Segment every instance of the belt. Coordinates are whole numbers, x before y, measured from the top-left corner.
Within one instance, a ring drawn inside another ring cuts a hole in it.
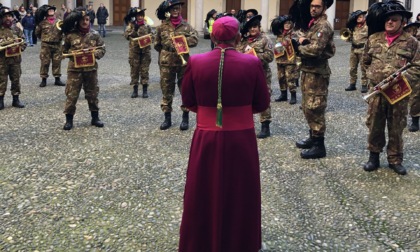
[[[328,60],[324,59],[310,59],[312,60],[304,59],[302,57],[301,61],[303,66],[310,66],[317,67],[325,65],[328,63]]]
[[[213,131],[232,131],[250,129],[254,129],[254,124],[251,104],[246,106],[230,107],[223,107],[223,113],[222,128],[216,126],[217,112],[217,107],[210,107],[198,106],[197,111],[197,128],[204,130]]]
[[[176,52],[176,49],[172,47],[165,46],[164,45],[162,49],[169,52]]]
[[[357,49],[363,48],[365,45],[366,44],[362,44],[356,45],[357,44],[352,44],[352,48]]]

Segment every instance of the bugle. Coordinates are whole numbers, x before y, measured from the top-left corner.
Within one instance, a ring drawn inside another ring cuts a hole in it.
[[[144,38],[142,37],[151,36],[153,35],[149,33],[149,34],[144,35],[140,37],[136,37],[134,38],[130,37],[130,40],[133,41],[139,41],[137,40]]]
[[[83,49],[75,50],[69,53],[63,53],[62,56],[65,57],[71,57],[75,55],[83,54],[85,53],[94,51],[100,48],[104,48],[106,46],[99,46],[95,47],[85,48]]]
[[[340,38],[345,41],[349,41],[352,36],[352,33],[350,29],[346,28],[342,28],[340,31]]]
[[[373,92],[370,93],[362,97],[367,102],[373,96],[381,92],[381,90],[383,90],[387,89],[390,85],[392,81],[400,75],[404,73],[410,66],[411,68],[411,63],[408,63],[402,67],[383,80],[375,86],[373,88]]]
[[[22,38],[18,38],[14,41],[6,41],[0,45],[0,51],[2,51],[8,48],[23,44],[25,42]]]
[[[59,30],[61,30],[62,24],[63,26],[63,21],[62,20],[58,20],[60,21],[56,22],[56,28]]]

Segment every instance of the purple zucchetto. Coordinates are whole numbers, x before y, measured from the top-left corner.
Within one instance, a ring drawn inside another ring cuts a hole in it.
[[[228,41],[234,39],[237,34],[238,34],[239,30],[239,23],[237,19],[232,17],[227,16],[218,19],[214,22],[212,31],[212,35],[216,40],[221,41]]]

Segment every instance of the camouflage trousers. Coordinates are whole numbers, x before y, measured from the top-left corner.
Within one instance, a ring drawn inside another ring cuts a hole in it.
[[[409,106],[410,116],[415,117],[419,117],[420,115],[420,83],[417,83],[417,85],[413,85],[412,90],[412,92],[409,99]]]
[[[264,111],[260,113],[260,123],[265,122],[271,122],[272,117],[271,114],[271,105],[269,105],[269,107]],[[270,69],[271,68],[268,68],[264,69],[266,80],[266,81],[270,95],[271,96],[272,91],[271,87],[271,83],[272,73]]]
[[[368,80],[366,76],[366,68],[364,64],[362,64],[362,52],[358,53],[354,52],[354,49],[352,49],[350,55],[350,60],[349,64],[350,72],[350,84],[356,84],[357,80],[357,73],[359,64],[360,62],[361,74],[361,83],[362,85],[366,85],[368,84]]]
[[[148,51],[137,53],[130,51],[129,56],[130,72],[131,80],[130,85],[139,85],[139,81],[141,77],[141,81],[140,84],[143,85],[148,85],[149,77],[149,68],[151,61],[151,53],[149,49]]]
[[[303,112],[311,131],[312,135],[316,137],[323,137],[326,130],[325,113],[327,105],[328,90],[329,82],[329,75],[322,75],[314,73],[306,72],[302,71],[301,76],[302,107]]]
[[[19,64],[3,64],[2,59],[0,59],[0,96],[4,96],[6,92],[7,88],[8,77],[11,81],[11,94],[14,95],[19,95],[21,91],[20,79],[21,73],[21,65]]]
[[[398,102],[393,105],[390,104],[383,95],[376,95],[369,100],[366,124],[369,130],[368,139],[368,149],[369,151],[378,153],[382,151],[386,143],[385,128],[387,125],[388,133],[387,157],[390,164],[401,164],[403,160],[403,131],[407,123],[407,107],[409,98],[407,97]]]
[[[62,50],[62,46],[60,42],[54,43],[50,43],[43,42],[41,43],[40,58],[41,62],[40,73],[40,77],[43,78],[48,78],[48,75],[50,62],[52,62],[52,73],[54,77],[59,77],[61,76],[61,72]]]
[[[75,72],[69,71],[67,81],[65,92],[67,97],[65,105],[64,113],[74,115],[76,111],[76,105],[80,92],[83,86],[85,95],[85,99],[87,100],[90,111],[99,111],[98,104],[98,95],[99,91],[97,70],[93,71],[83,72]]]
[[[296,81],[298,77],[298,75],[297,66],[293,64],[277,64],[277,73],[279,82],[279,86],[281,91],[286,91],[288,88],[291,93],[296,92]]]
[[[163,112],[172,112],[172,106],[175,89],[176,84],[180,93],[181,93],[181,86],[186,66],[164,66],[160,65],[160,83],[162,94],[161,108]],[[181,110],[184,111],[189,111],[185,106],[181,105]]]

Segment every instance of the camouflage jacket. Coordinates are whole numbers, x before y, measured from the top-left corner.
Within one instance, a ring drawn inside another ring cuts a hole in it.
[[[159,64],[165,66],[181,66],[182,62],[179,55],[178,55],[174,46],[172,42],[172,37],[181,35],[185,36],[187,41],[188,47],[195,47],[198,43],[198,35],[196,30],[189,24],[184,20],[176,27],[173,26],[170,21],[164,20],[161,25],[157,27],[156,32],[156,37],[154,45],[154,49],[159,52]],[[188,62],[189,54],[183,54],[184,59]]]
[[[311,42],[308,44],[299,46],[299,55],[301,58],[302,63],[301,68],[302,71],[315,73],[320,74],[327,75],[332,74],[328,63],[328,59],[334,56],[336,48],[333,39],[334,32],[330,24],[327,19],[327,15],[322,15],[319,19],[315,21],[313,25],[309,29],[309,30],[303,33],[304,37],[308,39]]]
[[[142,51],[149,51],[151,47],[149,46],[146,47],[141,49],[139,46],[138,40],[134,41],[130,40],[130,38],[135,38],[143,36],[148,34],[152,34],[152,40],[153,38],[152,30],[150,26],[146,24],[140,26],[136,32],[135,27],[133,23],[130,23],[127,27],[125,33],[124,31],[124,36],[128,41],[129,39],[129,50],[131,50],[134,52],[139,53]]]
[[[248,40],[248,38],[243,38],[239,45],[237,46],[236,50],[243,53],[245,52],[250,48],[254,48],[258,58],[259,58],[262,63],[264,70],[270,69],[269,65],[274,59],[273,45],[271,40],[265,35],[263,33],[259,33],[261,34],[251,41]]]
[[[292,42],[291,43],[292,38],[296,39],[297,37],[294,31],[291,29],[285,34],[281,34],[277,36],[276,43],[280,42],[285,49],[286,50],[286,48],[290,48],[291,51],[293,49]],[[283,56],[276,58],[276,63],[281,64],[296,64],[296,57],[292,57],[294,58],[290,60],[288,60],[287,53],[285,51]]]
[[[74,30],[68,34],[64,38],[64,42],[63,53],[67,54],[79,50],[102,46],[94,51],[94,55],[97,60],[101,59],[105,54],[106,50],[105,49],[105,45],[103,40],[97,31],[93,30],[83,36],[78,30]],[[74,61],[73,57],[69,57],[70,60],[68,64],[68,71],[81,72],[92,71],[97,70],[98,66],[97,61],[95,61],[95,65],[91,67],[75,68]]]
[[[367,78],[371,81],[371,85],[376,85],[402,67],[409,62],[413,65],[406,71],[404,75],[411,85],[418,85],[420,78],[420,47],[418,41],[408,33],[404,32],[389,46],[384,32],[379,32],[369,36],[368,40],[365,46],[362,59],[367,68],[366,72]]]
[[[42,42],[61,42],[63,36],[62,31],[57,28],[56,23],[60,21],[59,19],[55,19],[54,23],[50,24],[48,20],[44,19],[36,26],[35,33],[36,36],[41,39]]]
[[[23,34],[22,30],[15,25],[12,25],[11,28],[5,28],[4,26],[0,26],[0,45],[3,46],[16,42],[16,39],[20,38],[24,40],[25,42],[25,38]],[[5,54],[7,49],[0,51],[0,58],[2,62],[3,63],[7,65],[13,64],[17,64],[21,63],[22,60],[21,55],[10,57],[5,57]],[[26,48],[26,43],[22,43],[20,46],[23,52]]]
[[[355,53],[363,53],[363,46],[366,42],[368,37],[368,28],[366,24],[366,23],[360,27],[356,26],[352,34],[352,40],[351,38],[352,48]]]

